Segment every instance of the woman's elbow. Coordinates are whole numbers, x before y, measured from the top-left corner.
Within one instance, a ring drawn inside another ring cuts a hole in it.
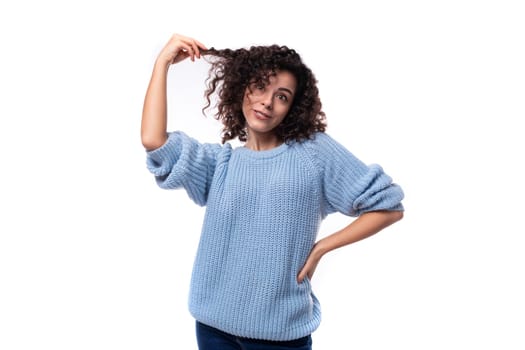
[[[399,221],[403,218],[404,214],[404,211],[400,210],[396,211],[393,211],[389,212],[390,220],[391,218],[391,223],[394,223]]]
[[[385,226],[388,226],[398,221],[399,221],[403,218],[404,212],[400,210],[384,210],[378,212],[382,217]]]
[[[155,136],[157,137],[152,137],[148,135],[141,135],[141,141],[143,146],[147,151],[151,151],[161,147],[166,142],[167,138],[168,137],[161,137]]]

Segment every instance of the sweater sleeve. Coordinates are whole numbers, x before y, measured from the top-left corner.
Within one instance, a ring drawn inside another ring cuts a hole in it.
[[[323,179],[323,188],[324,196],[327,206],[327,214],[337,211],[350,216],[358,216],[365,212],[381,210],[395,210],[400,211],[404,210],[401,200],[405,197],[400,186],[392,182],[392,178],[383,171],[382,167],[376,164],[366,165],[340,144],[328,135],[324,133],[318,133],[313,142],[316,146],[316,158],[315,162],[320,168]]]
[[[192,200],[199,205],[203,206],[207,203],[207,198],[213,175],[215,168],[217,157],[223,147],[218,144],[202,144],[180,131],[170,133],[167,140],[164,145],[157,149],[147,152],[146,164],[150,172],[155,175],[156,182],[162,189],[171,189],[184,188]]]

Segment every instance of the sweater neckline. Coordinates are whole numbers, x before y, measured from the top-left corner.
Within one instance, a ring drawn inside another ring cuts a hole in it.
[[[257,159],[262,159],[275,157],[285,151],[290,146],[284,141],[282,144],[276,147],[267,150],[263,150],[257,151],[258,150],[253,150],[244,146],[237,147],[237,150],[241,155],[252,158]]]

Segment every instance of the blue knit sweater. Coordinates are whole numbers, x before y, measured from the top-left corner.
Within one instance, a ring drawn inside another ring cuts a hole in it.
[[[189,306],[191,314],[200,322],[241,337],[271,340],[289,340],[299,338],[312,333],[320,324],[320,306],[307,279],[299,284],[296,278],[315,242],[321,221],[328,214],[337,211],[353,217],[372,210],[403,210],[402,204],[403,192],[378,165],[367,166],[327,134],[318,132],[313,140],[284,144],[267,151],[254,151],[244,147],[233,148],[228,144],[202,144],[180,132],[173,132],[163,146],[147,153],[147,166],[155,176],[159,186],[167,189],[184,188],[192,200],[202,206],[207,206],[192,276]]]

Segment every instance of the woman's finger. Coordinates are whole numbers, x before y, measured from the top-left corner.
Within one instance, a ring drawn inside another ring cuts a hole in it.
[[[190,57],[191,60],[194,61],[194,52],[192,46],[182,41],[181,41],[176,44],[175,49],[175,54],[173,58],[173,63],[176,63],[181,61],[186,58]]]
[[[205,45],[198,41],[194,39],[193,42],[194,47],[197,53],[197,57],[200,58],[200,49],[205,50],[207,50],[207,47]]]

